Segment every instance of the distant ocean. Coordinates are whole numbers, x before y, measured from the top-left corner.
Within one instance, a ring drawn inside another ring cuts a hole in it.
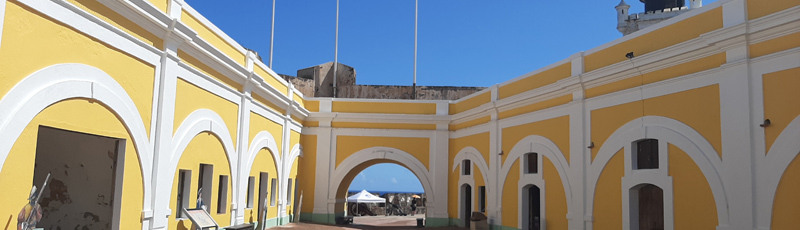
[[[424,192],[414,191],[375,191],[367,190],[368,192],[373,193],[377,193],[381,195],[383,195],[387,193],[405,193],[420,194],[424,194]],[[357,193],[362,191],[360,190],[350,190],[347,192],[352,193]]]

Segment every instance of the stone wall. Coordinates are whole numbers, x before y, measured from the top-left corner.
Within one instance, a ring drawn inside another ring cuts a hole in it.
[[[412,86],[373,85],[350,85],[340,87],[338,98],[360,98],[383,99],[413,99],[414,91]],[[437,86],[417,86],[416,95],[416,99],[423,100],[456,100],[486,88],[484,87],[459,87]]]

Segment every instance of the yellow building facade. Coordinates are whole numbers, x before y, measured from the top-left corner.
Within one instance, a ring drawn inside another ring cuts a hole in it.
[[[93,228],[120,229],[191,229],[191,222],[179,211],[202,204],[221,227],[249,223],[275,227],[295,219],[332,224],[344,211],[344,199],[350,183],[361,170],[378,163],[395,163],[409,169],[421,181],[427,200],[426,226],[465,226],[471,212],[485,212],[493,229],[694,229],[794,229],[800,223],[800,200],[793,195],[800,186],[800,102],[800,36],[800,1],[721,0],[455,101],[315,98],[302,95],[257,58],[181,0],[70,0],[64,1],[0,0],[0,188],[0,214],[13,230],[19,210],[26,204],[31,184],[41,186],[49,172],[51,179],[41,198],[45,213],[41,227],[60,226],[52,220]]]

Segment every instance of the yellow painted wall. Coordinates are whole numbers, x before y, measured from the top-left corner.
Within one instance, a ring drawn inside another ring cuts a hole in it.
[[[773,39],[750,45],[750,54],[751,58],[754,58],[790,49],[800,47],[800,32],[798,32]]]
[[[592,160],[608,137],[622,125],[642,116],[662,116],[677,120],[691,127],[705,137],[721,156],[721,125],[719,119],[720,115],[719,94],[718,84],[653,98],[595,110],[591,111],[591,141],[596,144],[592,151]]]
[[[213,111],[219,115],[224,121],[232,140],[234,144],[237,137],[238,105],[230,101],[226,100],[196,86],[178,77],[176,92],[176,97],[174,130],[177,130],[183,121],[193,112],[199,109],[208,109]]]
[[[542,175],[545,182],[545,207],[546,229],[561,229],[565,230],[568,229],[568,221],[566,217],[567,213],[567,200],[562,181],[551,159],[543,157],[542,167],[543,165]]]
[[[141,216],[144,195],[142,173],[137,150],[130,135],[122,122],[109,110],[103,104],[80,99],[70,99],[52,105],[37,115],[25,128],[11,149],[0,174],[0,186],[3,190],[3,194],[0,198],[0,215],[5,223],[1,226],[11,226],[4,229],[16,229],[16,218],[21,208],[26,204],[33,178],[35,156],[39,125],[126,140],[125,164],[124,168],[120,226],[124,229],[142,229]]]
[[[397,129],[420,130],[436,130],[436,124],[415,124],[393,123],[371,123],[349,122],[332,122],[330,127],[339,128],[354,128],[377,129]]]
[[[764,114],[766,119],[770,119],[771,123],[769,127],[764,128],[766,143],[766,151],[769,151],[775,141],[780,134],[788,125],[792,121],[800,115],[800,104],[790,102],[790,98],[800,98],[800,90],[797,90],[796,86],[800,85],[800,68],[794,68],[763,75],[764,105]]]
[[[722,28],[723,24],[722,17],[722,6],[703,13],[639,36],[585,56],[585,71],[589,72],[609,65],[627,60],[624,54],[632,51],[637,56],[639,56],[699,37],[702,34],[718,29]]]
[[[317,147],[317,135],[302,135],[300,144],[303,146],[303,157],[299,159],[300,165],[304,168],[298,174],[297,178],[299,182],[299,188],[301,191],[305,191],[303,196],[301,212],[306,213],[312,213],[314,208],[314,201],[315,181]]]
[[[294,160],[289,177],[292,180],[291,191],[287,191],[292,195],[286,198],[291,198],[286,201],[288,202],[287,207],[287,215],[295,215],[296,201],[300,195],[300,190],[296,188],[299,183],[296,179],[298,174],[300,157],[298,158]],[[288,188],[283,188],[286,189]]]
[[[510,153],[512,149],[519,141],[528,136],[533,135],[537,135],[545,137],[554,142],[565,157],[569,161],[569,153],[570,149],[569,144],[569,117],[566,116],[559,117],[550,119],[502,129],[502,150],[506,153]],[[504,163],[509,154],[505,154],[501,156]]]
[[[720,53],[714,55],[663,69],[651,72],[641,75],[587,89],[586,94],[586,98],[594,97],[627,89],[656,82],[686,75],[719,67],[726,62],[726,53]]]
[[[448,169],[452,169],[452,165],[459,162],[454,162],[456,156],[463,148],[468,147],[473,147],[477,149],[480,153],[483,158],[485,162],[489,165],[490,147],[490,136],[489,132],[481,133],[459,138],[454,138],[450,139],[449,144],[449,165]]]
[[[800,215],[800,197],[797,196],[797,191],[800,190],[800,158],[795,157],[787,168],[780,180],[775,196],[772,212],[772,230],[784,230],[797,229],[797,226],[800,226],[800,218],[796,218]]]
[[[571,76],[571,62],[566,63],[541,72],[537,74],[521,79],[517,81],[500,87],[498,91],[499,100],[505,98],[530,90],[534,89],[557,82],[557,81]]]
[[[168,9],[169,1],[171,0],[147,0],[157,8],[166,13]]]
[[[714,198],[710,187],[703,173],[690,157],[685,152],[670,143],[668,146],[669,158],[669,174],[672,178],[673,183],[674,211],[674,219],[675,229],[715,229],[718,224],[717,212]]]
[[[458,183],[458,179],[460,175],[461,170],[461,166],[457,166],[455,171],[451,171],[452,164],[448,169],[448,203],[447,207],[448,213],[448,217],[456,220],[459,216],[458,209],[458,204],[459,202],[458,198],[460,190],[460,186]]]
[[[148,64],[116,49],[109,49],[109,45],[100,42],[60,23],[52,21],[52,19],[14,1],[8,1],[6,8],[2,44],[0,48],[0,83],[0,95],[4,95],[21,80],[33,73],[51,65],[67,63],[79,63],[89,65],[102,70],[119,83],[134,102],[149,134],[152,106],[152,102],[155,68]],[[48,54],[46,55],[30,55],[32,54]]]
[[[320,101],[309,100],[305,102],[305,108],[311,112],[319,112],[320,108],[319,110],[320,105]]]
[[[187,53],[179,49],[178,54],[181,61],[205,74],[206,75],[213,78],[237,91],[241,92],[243,88],[242,85],[230,78],[219,72],[207,65],[203,63],[199,60],[191,56]]]
[[[283,108],[271,102],[265,98],[258,94],[253,93],[252,96],[254,100],[254,101],[266,106],[270,109],[279,113],[280,114],[286,114],[286,110]]]
[[[282,146],[283,130],[281,125],[274,122],[256,113],[252,112],[250,114],[250,120],[249,139],[251,144],[257,134],[263,131],[269,132],[272,136],[278,149],[275,150],[276,154],[282,152]]]
[[[120,29],[146,43],[159,49],[162,49],[163,45],[163,40],[157,36],[153,34],[99,2],[95,0],[67,0],[71,3],[99,18],[115,27]],[[163,2],[164,11],[166,11],[166,1]]]
[[[179,175],[180,170],[191,170],[191,187],[189,197],[190,202],[189,207],[194,209],[197,196],[200,169],[200,164],[209,164],[213,165],[213,172],[211,190],[211,201],[204,201],[205,205],[209,208],[211,216],[220,226],[228,226],[231,220],[232,184],[233,175],[231,173],[227,156],[222,144],[218,137],[211,133],[203,132],[194,137],[183,152],[179,161],[177,170],[174,173],[174,178],[170,198],[170,204],[177,204],[177,198]],[[220,175],[228,175],[228,186],[227,205],[225,213],[221,214],[217,213],[219,188],[219,179]],[[172,230],[183,229],[191,229],[193,223],[187,219],[180,220],[176,220],[176,216],[173,212],[168,219],[168,229]],[[178,211],[173,208],[176,205],[170,205],[173,211]],[[208,188],[204,188],[204,193],[209,191]]]
[[[367,102],[345,101],[334,101],[332,104],[332,112],[353,113],[370,113],[393,114],[427,114],[429,115],[436,114],[436,103],[415,103],[393,102]]]
[[[519,115],[533,112],[541,110],[548,108],[566,104],[572,101],[573,96],[570,94],[535,103],[517,108],[504,111],[500,112],[498,118],[503,119]]]
[[[621,179],[624,175],[624,154],[622,149],[612,157],[601,173],[594,192],[593,229],[622,229],[622,202]],[[591,191],[586,191],[590,193]]]
[[[483,172],[473,163],[472,167],[471,167],[474,180],[474,185],[472,195],[472,201],[473,207],[472,211],[480,211],[480,201],[479,186],[486,186],[486,183],[484,183],[484,176],[486,172]],[[489,211],[492,207],[488,207],[488,201],[489,197],[487,193],[486,198],[486,211]],[[483,212],[485,214],[489,212],[484,212]],[[488,193],[488,187],[487,190]]]
[[[508,175],[502,183],[503,189],[503,193],[501,198],[502,206],[502,213],[504,214],[502,217],[502,225],[508,227],[518,227],[518,217],[520,201],[518,199],[518,182],[520,178],[519,172],[520,168],[520,162],[517,158],[512,164]]]
[[[192,15],[187,12],[188,11],[183,10],[181,14],[181,21],[196,32],[204,40],[216,48],[236,62],[242,66],[245,66],[246,60],[245,55],[237,50],[234,46],[225,41],[221,36],[215,33],[207,26],[203,24]]]
[[[273,76],[260,66],[258,65],[254,65],[254,72],[259,76],[264,79],[265,82],[269,85],[278,90],[282,94],[286,95],[288,92],[288,87],[282,83],[274,76]]]
[[[449,131],[453,131],[466,128],[483,124],[488,122],[492,120],[490,116],[486,116],[472,120],[456,124],[451,123],[449,126]]]
[[[491,91],[486,91],[480,94],[464,100],[457,103],[451,103],[449,107],[449,111],[450,115],[460,113],[479,106],[491,102]]]
[[[427,168],[429,168],[429,149],[430,140],[426,138],[398,137],[380,137],[358,136],[336,136],[336,167],[345,159],[354,153],[370,147],[380,147],[378,146],[396,148],[404,151],[415,157],[417,159]]]
[[[747,0],[747,5],[748,17],[750,20],[755,19],[790,8],[796,6],[800,5],[800,0],[793,0],[773,1],[765,2],[757,0]]]
[[[250,223],[259,221],[258,205],[260,200],[265,199],[260,196],[259,186],[260,180],[260,174],[263,172],[268,173],[269,180],[267,180],[268,186],[268,196],[271,196],[271,178],[277,178],[276,162],[274,161],[273,154],[277,154],[273,151],[272,151],[267,148],[262,148],[258,153],[254,159],[252,167],[248,176],[255,177],[254,191],[253,208],[245,208],[244,213],[244,221]],[[278,212],[277,205],[268,207],[267,214],[267,218],[276,218]]]

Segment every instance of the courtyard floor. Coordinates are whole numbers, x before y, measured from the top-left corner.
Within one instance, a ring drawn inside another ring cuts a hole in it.
[[[324,229],[330,229],[353,230],[357,229],[370,230],[391,230],[414,229],[422,229],[416,227],[416,219],[424,216],[363,216],[363,217],[354,217],[354,223],[350,225],[328,225],[312,223],[293,223],[281,226],[274,227],[271,229],[294,229],[301,230]],[[450,227],[438,227],[436,228],[423,228],[425,229],[448,230],[453,230],[457,229],[462,230],[468,228]]]

